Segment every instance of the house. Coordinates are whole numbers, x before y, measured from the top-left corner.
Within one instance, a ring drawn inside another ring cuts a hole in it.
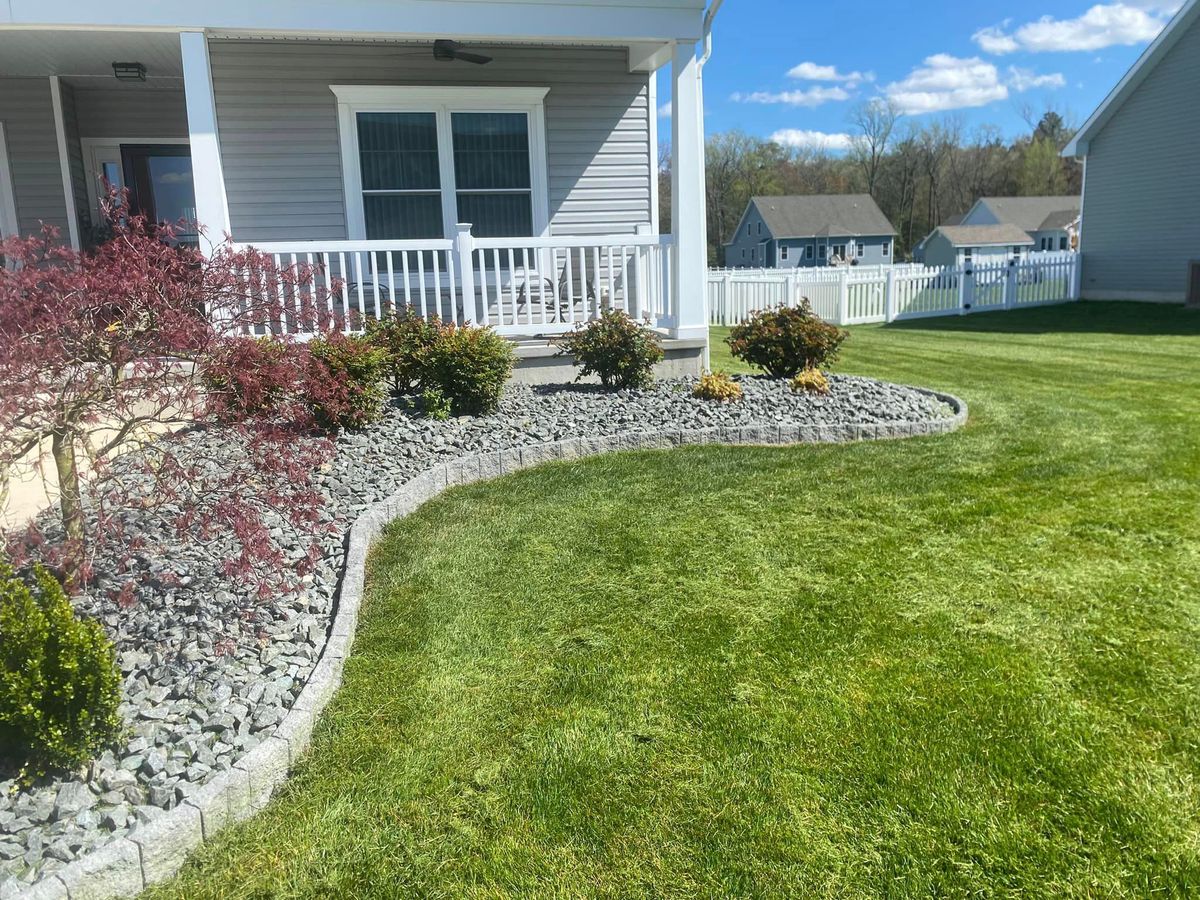
[[[1053,252],[1073,250],[1082,199],[1074,196],[1038,196],[1034,197],[983,197],[977,200],[965,214],[941,224],[957,228],[979,228],[978,232],[955,231],[952,239],[945,234],[942,240],[934,240],[936,228],[914,250],[914,258],[930,266],[959,265],[969,249],[977,256],[981,250],[988,255],[1000,255],[999,246],[1019,247],[1021,252]],[[1013,227],[1024,232],[1029,241],[1017,241]],[[995,230],[994,226],[1010,226],[1004,231]],[[928,248],[932,244],[936,251],[931,255]]]
[[[225,235],[273,254],[282,263],[311,262],[331,285],[341,281],[336,311],[361,318],[403,305],[458,321],[486,323],[515,338],[564,332],[611,305],[648,319],[668,338],[668,349],[697,369],[706,344],[701,69],[711,49],[711,27],[718,0],[706,12],[703,0],[388,0],[351,0],[299,4],[278,0],[96,4],[79,0],[15,0],[0,7],[0,234],[29,233],[48,222],[77,248],[94,240],[103,180],[129,188],[132,204],[155,220],[198,222],[182,236],[207,250]],[[668,99],[674,111],[670,133],[674,235],[658,235],[658,105]],[[658,98],[656,74],[666,66],[670,97]]]
[[[1081,220],[1082,296],[1087,299],[1200,303],[1200,106],[1200,1],[1188,0],[1068,144],[1063,153],[1084,160],[1084,200]]]
[[[732,267],[789,268],[823,266],[843,263],[877,265],[892,263],[896,231],[870,195],[757,196],[751,199],[736,229],[725,245],[725,265]]]
[[[929,234],[914,246],[911,253],[912,261],[916,263],[924,264],[925,258],[925,249],[930,238],[933,237],[934,231]],[[966,214],[964,213],[947,216],[940,224],[943,226],[955,226],[961,224],[963,218]]]
[[[936,267],[962,266],[968,263],[982,264],[1002,262],[1014,258],[1020,258],[1035,247],[1034,240],[1020,226],[1005,223],[986,225],[942,225],[935,229],[923,242],[923,261],[925,265]]]

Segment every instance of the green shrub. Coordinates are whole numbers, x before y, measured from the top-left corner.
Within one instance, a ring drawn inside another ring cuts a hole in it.
[[[123,727],[117,710],[121,699],[121,676],[115,664],[114,649],[98,622],[77,619],[61,585],[40,566],[36,571],[36,585],[32,589],[4,563],[0,562],[0,753],[24,761],[24,777],[36,777],[50,771],[79,768],[119,738]]]
[[[380,418],[385,398],[383,382],[388,355],[363,337],[333,333],[308,342],[310,361],[304,385],[305,395],[319,426],[327,430],[360,428]]]
[[[436,389],[448,403],[454,415],[476,415],[492,412],[498,405],[504,386],[510,377],[515,363],[515,354],[510,342],[488,327],[446,325],[442,328],[436,340],[421,354],[419,383],[424,393]]]
[[[367,321],[366,336],[373,345],[384,351],[387,357],[386,370],[394,390],[404,393],[409,391],[420,381],[424,354],[436,341],[446,326],[436,317],[423,317],[406,310],[398,315],[388,315],[381,319]]]
[[[806,369],[823,367],[835,360],[841,345],[848,336],[847,332],[822,320],[814,314],[806,299],[799,307],[774,309],[755,312],[748,321],[734,327],[726,340],[735,358],[761,369],[773,378],[792,378]]]
[[[826,395],[830,393],[830,386],[827,378],[821,370],[816,368],[806,368],[792,378],[790,384],[792,391],[798,393],[812,393]]]
[[[722,372],[712,372],[703,374],[691,394],[696,398],[721,402],[731,402],[741,399],[743,395],[743,391],[740,385],[727,374]]]
[[[432,420],[443,421],[449,419],[452,411],[450,402],[438,388],[428,388],[421,393],[421,406],[425,416]]]
[[[607,310],[598,318],[580,327],[559,341],[559,355],[570,353],[581,368],[580,377],[596,374],[604,386],[620,388],[641,388],[649,386],[653,380],[653,365],[664,357],[660,339],[656,333],[638,323],[621,310]]]

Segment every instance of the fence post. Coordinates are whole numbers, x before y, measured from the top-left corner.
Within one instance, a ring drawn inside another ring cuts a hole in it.
[[[463,299],[463,324],[470,325],[476,321],[476,295],[474,277],[473,256],[475,244],[471,231],[472,223],[458,223],[455,250],[459,271],[459,278]]]
[[[1083,258],[1082,253],[1076,252],[1071,262],[1069,294],[1068,300],[1077,301],[1081,299],[1081,292],[1082,270]]]
[[[732,272],[726,272],[722,286],[722,297],[721,320],[720,324],[724,325],[737,324],[730,321],[732,317],[733,276]]]
[[[1017,287],[1018,261],[1011,258],[1006,273],[1004,301],[1004,309],[1011,309],[1015,307],[1017,299]]]
[[[959,314],[964,315],[974,307],[975,297],[975,281],[972,263],[965,263],[959,277]]]
[[[796,273],[790,270],[785,277],[786,285],[785,289],[786,293],[785,302],[786,307],[793,308],[798,306],[798,301],[797,297],[798,291],[798,285]]]
[[[885,304],[885,322],[888,323],[895,321],[897,313],[896,306],[897,297],[896,294],[896,272],[894,267],[888,269],[886,276],[884,306]]]
[[[837,324],[841,326],[848,324],[849,314],[849,269],[843,267],[838,270],[838,291]]]

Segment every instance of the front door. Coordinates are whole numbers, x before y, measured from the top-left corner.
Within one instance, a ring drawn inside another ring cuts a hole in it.
[[[128,190],[130,207],[133,212],[143,214],[150,222],[168,224],[175,228],[179,241],[193,243],[197,241],[195,201],[189,146],[180,144],[122,144],[120,148],[124,185]]]

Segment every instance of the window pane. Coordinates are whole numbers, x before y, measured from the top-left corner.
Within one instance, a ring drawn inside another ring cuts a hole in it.
[[[527,193],[497,194],[485,194],[458,192],[458,221],[473,223],[472,234],[481,237],[513,237],[530,236],[532,232],[532,212],[531,195]]]
[[[174,155],[160,156],[151,155],[146,159],[155,212],[159,221],[178,226],[182,223],[188,223],[180,227],[180,234],[192,234],[196,217],[191,160],[189,156]]]
[[[527,115],[520,113],[452,113],[452,124],[455,173],[457,188],[463,190],[527,189],[531,186]]]
[[[444,235],[440,194],[416,194],[382,195],[364,195],[364,211],[367,238],[371,240],[395,239],[400,240],[431,238],[441,239]]]
[[[436,118],[434,113],[357,113],[362,186],[364,190],[437,190],[440,186]]]

